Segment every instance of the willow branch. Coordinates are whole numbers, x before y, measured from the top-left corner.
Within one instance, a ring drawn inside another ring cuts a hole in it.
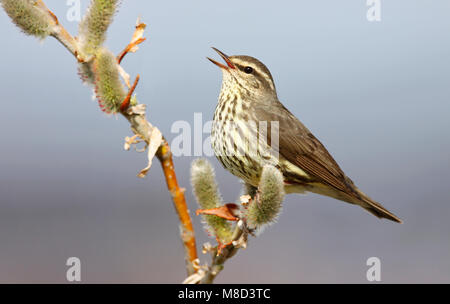
[[[185,199],[185,189],[179,187],[176,177],[174,167],[172,155],[170,148],[166,140],[163,143],[160,147],[156,155],[160,161],[166,180],[168,189],[172,196],[173,202],[181,224],[181,236],[185,249],[185,258],[187,270],[189,275],[195,273],[194,263],[197,259],[197,254],[194,230],[193,227]]]
[[[183,189],[179,187],[174,167],[172,155],[170,148],[166,140],[164,139],[156,154],[161,163],[165,177],[168,189],[172,196],[173,203],[181,224],[181,238],[183,242],[185,254],[186,267],[188,275],[192,275],[195,271],[193,265],[197,258],[197,253],[195,236],[191,219],[187,206]],[[119,112],[129,121],[133,131],[149,145],[152,132],[152,126],[147,120],[144,113],[135,113],[128,111]],[[65,28],[57,22],[55,29],[51,35],[57,40],[80,62],[87,62],[89,58],[80,57],[81,52],[79,52],[77,40],[67,32]]]

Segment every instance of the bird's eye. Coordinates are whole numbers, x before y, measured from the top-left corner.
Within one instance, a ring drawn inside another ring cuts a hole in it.
[[[248,74],[251,74],[253,72],[253,68],[249,66],[248,66],[244,68],[244,72]]]

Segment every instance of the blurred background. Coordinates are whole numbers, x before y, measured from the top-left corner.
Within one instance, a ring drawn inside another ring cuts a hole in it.
[[[137,91],[140,101],[149,105],[149,120],[159,127],[170,141],[178,135],[171,133],[171,125],[180,119],[193,124],[194,112],[202,113],[205,122],[212,119],[221,83],[221,72],[204,57],[218,57],[209,47],[214,46],[231,55],[244,54],[257,57],[268,66],[274,77],[280,99],[325,145],[349,176],[368,194],[404,220],[404,225],[379,220],[360,208],[313,194],[288,196],[278,222],[265,230],[259,237],[250,239],[249,246],[226,264],[217,283],[366,283],[367,258],[378,257],[381,261],[381,280],[386,283],[450,283],[450,159],[450,17],[450,1],[381,0],[381,22],[368,22],[366,1],[340,1],[326,0],[292,1],[151,1],[125,0],[110,30],[106,45],[118,54],[129,41],[138,15],[148,24],[147,39],[137,54],[131,54],[124,60],[124,67],[133,76],[142,75]],[[135,176],[146,164],[146,155],[123,151],[124,136],[132,135],[127,122],[120,117],[109,117],[100,111],[90,89],[79,82],[75,60],[56,40],[49,38],[43,43],[22,34],[1,10],[0,31],[3,40],[0,50],[0,107],[0,283],[66,283],[66,259],[73,256],[81,259],[81,278],[84,283],[177,283],[186,278],[177,218],[159,164],[156,160],[148,177],[142,181]],[[220,187],[226,201],[233,201],[240,195],[241,183],[210,157],[216,169]],[[175,157],[180,184],[187,189],[187,199],[192,215],[197,207],[191,191],[188,174],[192,157]],[[65,1],[45,0],[71,34],[77,34],[77,23],[66,18],[69,7]],[[211,240],[204,233],[200,218],[193,215],[198,245]],[[89,1],[82,1],[82,11],[86,9]],[[200,254],[203,263],[210,258]]]

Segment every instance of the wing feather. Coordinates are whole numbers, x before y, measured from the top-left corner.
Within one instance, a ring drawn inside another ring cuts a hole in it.
[[[351,180],[345,174],[324,146],[294,115],[279,102],[273,102],[269,105],[263,105],[259,104],[252,107],[253,111],[252,118],[256,121],[265,121],[269,122],[278,121],[279,127],[279,155],[295,166],[306,172],[311,183],[318,182],[322,184],[327,185],[338,192],[345,195],[334,197],[351,203],[356,203],[360,205],[371,213],[381,218],[386,218],[393,221],[401,223],[400,219],[386,209],[380,204],[371,199],[357,188]],[[283,172],[288,179],[293,177],[297,173],[293,172]],[[304,180],[305,176],[295,176],[300,181]]]
[[[321,182],[346,193],[354,197],[359,197],[351,180],[346,176],[337,163],[329,153],[322,143],[287,109],[279,102],[270,106],[264,105],[258,105],[254,107],[254,119],[258,121],[278,121],[279,125],[279,154],[284,158],[307,173],[311,177],[312,181]]]

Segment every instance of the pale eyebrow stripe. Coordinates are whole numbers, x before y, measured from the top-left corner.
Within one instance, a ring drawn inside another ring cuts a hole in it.
[[[259,70],[256,66],[252,65],[245,65],[245,66],[239,63],[235,62],[232,63],[239,69],[242,70],[247,66],[248,66],[252,67],[254,71],[257,75],[254,75],[261,77],[273,90],[274,88],[274,87],[272,83],[273,81],[271,76],[266,74],[265,72]]]
[[[255,66],[251,64],[249,65],[243,65],[239,63],[234,63],[235,67],[236,66],[241,70],[242,70],[246,67],[249,66],[253,68],[254,72],[256,72],[258,74],[267,78],[269,78],[268,75],[261,71]]]

